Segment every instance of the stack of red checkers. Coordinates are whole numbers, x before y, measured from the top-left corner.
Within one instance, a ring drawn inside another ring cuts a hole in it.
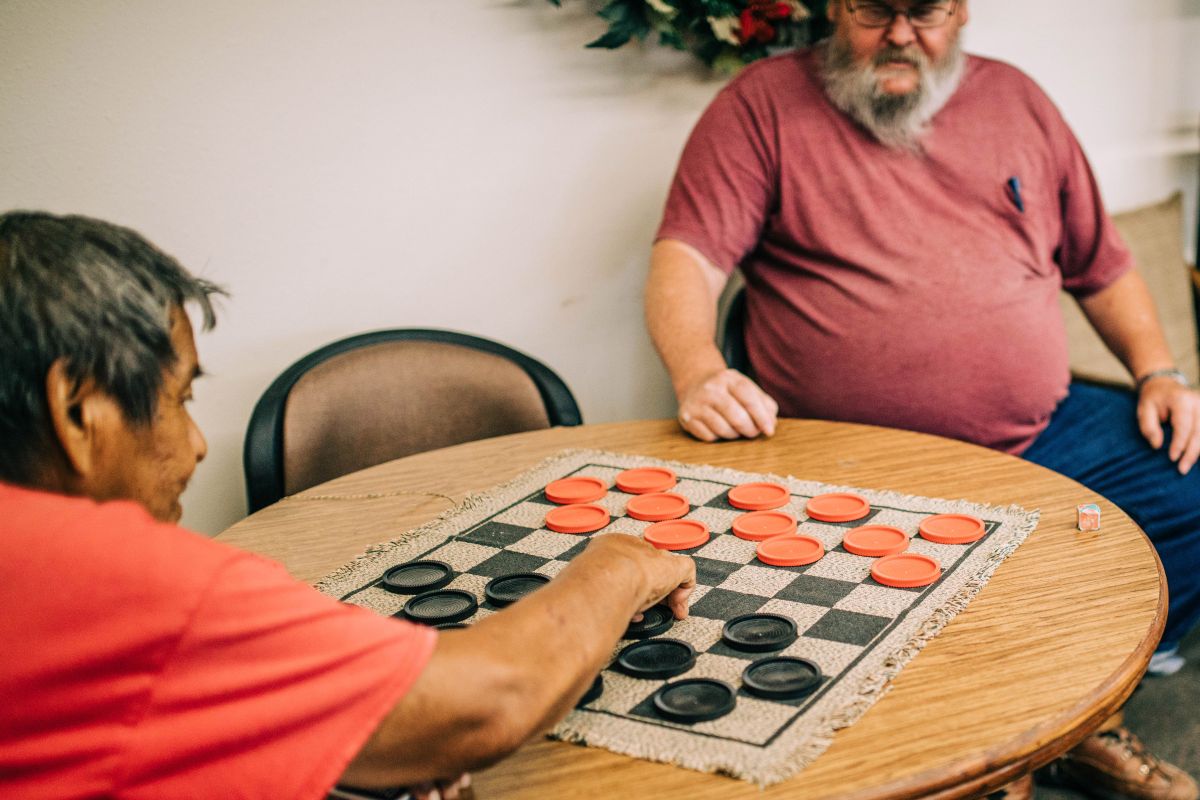
[[[869,557],[881,557],[903,552],[909,546],[909,539],[902,529],[884,525],[866,525],[852,529],[845,534],[842,544],[845,550],[853,554]]]
[[[977,541],[985,534],[984,522],[980,519],[966,514],[942,514],[928,517],[921,521],[919,528],[920,535],[927,540],[944,544],[965,544]]]
[[[866,499],[858,495],[850,493],[830,493],[816,496],[810,499],[806,506],[806,515],[815,520],[829,522],[845,522],[864,518],[870,511],[870,506]]]
[[[554,503],[561,504],[569,504],[590,503],[605,497],[608,488],[606,483],[598,478],[586,476],[576,476],[553,481],[545,487],[545,494],[547,499]]]
[[[627,515],[635,519],[646,521],[660,521],[680,518],[689,512],[690,506],[687,499],[681,495],[676,493],[663,492],[640,495],[630,499],[627,504],[626,509]]]
[[[790,492],[787,488],[779,484],[763,482],[757,482],[738,485],[729,490],[727,497],[729,504],[736,508],[751,511],[756,511],[780,508],[788,503],[791,497]]]
[[[709,527],[699,520],[679,519],[654,523],[648,527],[644,533],[644,540],[660,549],[672,551],[693,549],[708,542],[710,535]]]
[[[610,522],[610,514],[606,509],[598,505],[592,504],[571,504],[552,509],[546,514],[545,524],[548,529],[562,533],[579,534],[592,532],[601,529]]]
[[[809,536],[800,535],[796,536],[786,535],[773,537],[761,542],[756,549],[756,556],[761,562],[775,566],[801,566],[818,561],[825,553],[824,546],[819,540]]]
[[[797,530],[797,519],[786,512],[772,510],[756,511],[741,515],[735,519],[732,525],[732,530],[736,537],[751,541],[762,541],[776,536],[792,534]]]
[[[677,482],[677,475],[671,470],[664,467],[643,467],[626,470],[617,475],[615,481],[617,488],[624,492],[632,494],[643,494],[665,492],[674,487]]]

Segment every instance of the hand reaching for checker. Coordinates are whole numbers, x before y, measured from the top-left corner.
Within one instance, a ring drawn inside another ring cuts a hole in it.
[[[1200,392],[1193,388],[1183,385],[1171,377],[1164,376],[1145,381],[1139,393],[1137,411],[1139,427],[1146,440],[1156,449],[1162,447],[1164,440],[1163,423],[1170,422],[1172,433],[1168,454],[1172,461],[1176,462],[1180,473],[1185,475],[1195,465],[1200,455]]]
[[[688,610],[688,599],[695,586],[695,565],[691,558],[672,554],[656,548],[637,537],[621,533],[611,533],[594,537],[580,558],[629,558],[634,560],[640,568],[643,576],[642,593],[635,620],[647,609],[660,603],[666,603],[677,620],[686,618]]]
[[[779,405],[752,380],[736,370],[726,368],[701,378],[679,393],[679,422],[686,431],[702,441],[711,442],[721,439],[753,438],[760,435],[773,436],[775,429]]]

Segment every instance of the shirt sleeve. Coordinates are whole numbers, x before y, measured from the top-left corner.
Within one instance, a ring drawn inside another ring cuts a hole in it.
[[[664,215],[655,239],[677,239],[695,248],[720,269],[729,274],[758,243],[765,221],[777,195],[777,169],[770,109],[759,108],[740,89],[740,83],[735,81],[720,92],[699,120],[686,144],[669,192]]]
[[[1056,259],[1062,272],[1064,290],[1077,297],[1086,297],[1109,286],[1134,266],[1132,255],[1106,212],[1095,177],[1079,142],[1055,110],[1055,118],[1061,127],[1056,148],[1063,167],[1059,196],[1062,219],[1062,236],[1056,254]]]
[[[135,724],[129,765],[123,772],[121,798],[189,797],[201,785],[211,797],[276,798],[323,798],[384,717],[414,683],[432,655],[437,632],[337,602],[294,580],[277,564],[246,553],[218,571],[153,687],[147,709]]]

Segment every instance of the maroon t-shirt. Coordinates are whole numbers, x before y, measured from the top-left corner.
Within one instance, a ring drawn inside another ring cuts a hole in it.
[[[747,279],[747,348],[759,383],[779,402],[781,415],[864,422],[940,434],[1012,452],[1021,452],[1045,426],[1056,405],[1066,394],[1069,378],[1066,336],[1057,301],[1061,287],[1082,297],[1108,286],[1132,265],[1131,256],[1110,222],[1081,147],[1052,103],[1028,77],[1001,62],[970,56],[960,88],[934,119],[924,155],[887,149],[828,102],[818,75],[813,51],[778,56],[752,64],[720,92],[698,123],[684,150],[657,237],[687,242],[726,272],[740,265]],[[1008,184],[1017,178],[1023,213]]]

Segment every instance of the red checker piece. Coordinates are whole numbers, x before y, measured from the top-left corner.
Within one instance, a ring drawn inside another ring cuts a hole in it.
[[[845,550],[856,555],[871,557],[881,557],[903,552],[908,547],[909,539],[903,530],[892,526],[880,525],[866,525],[852,529],[845,534],[842,544]]]
[[[547,528],[555,532],[578,534],[593,532],[602,528],[610,522],[610,514],[606,509],[598,505],[592,504],[571,504],[552,509],[546,514],[545,523]]]
[[[797,519],[786,512],[767,510],[747,513],[736,518],[732,525],[732,530],[736,537],[752,541],[762,541],[776,536],[796,533],[797,527]]]
[[[669,520],[655,523],[649,526],[644,533],[644,540],[660,549],[673,551],[691,549],[703,545],[709,540],[710,532],[706,524],[697,520]]]
[[[560,504],[569,504],[590,503],[605,497],[608,488],[606,483],[598,478],[587,476],[578,476],[553,481],[545,487],[546,498],[552,502]]]
[[[615,479],[616,487],[624,492],[632,494],[643,494],[665,492],[675,486],[677,482],[677,475],[671,470],[664,467],[645,467],[626,470],[618,474]]]
[[[676,519],[687,514],[690,508],[688,501],[681,495],[674,493],[652,493],[637,496],[629,500],[626,507],[626,513],[632,518],[645,521],[659,521]]]
[[[871,575],[878,582],[891,587],[906,588],[925,586],[935,582],[941,575],[940,563],[931,557],[915,553],[901,553],[883,557],[877,560],[871,568]]]
[[[860,519],[870,513],[870,506],[866,499],[858,495],[850,493],[830,493],[816,496],[810,499],[806,505],[806,512],[809,517],[818,521],[833,522],[845,522]]]
[[[785,487],[779,484],[763,482],[742,484],[731,489],[728,493],[728,502],[736,508],[752,511],[766,510],[779,508],[787,504],[791,498],[790,491]]]
[[[984,522],[980,519],[966,514],[943,514],[926,517],[919,525],[919,532],[922,537],[933,542],[945,544],[963,544],[970,543],[982,538],[985,533]]]
[[[802,535],[796,536],[785,535],[770,538],[760,543],[756,551],[757,559],[764,563],[775,566],[799,566],[817,562],[826,552],[821,541],[812,537]]]

